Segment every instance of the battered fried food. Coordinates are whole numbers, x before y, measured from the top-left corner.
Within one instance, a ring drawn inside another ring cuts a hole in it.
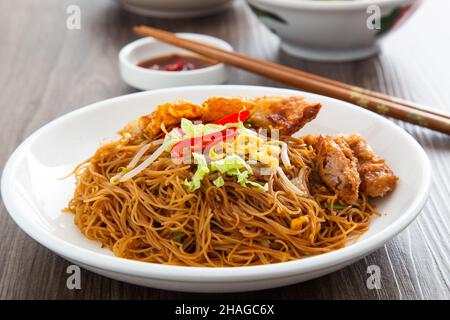
[[[250,123],[255,127],[259,128],[278,129],[281,135],[291,135],[293,134],[302,128],[316,117],[321,108],[321,103],[313,103],[305,101],[303,97],[297,96],[292,96],[290,97],[265,97],[253,99],[255,107],[251,112],[250,119]]]
[[[204,112],[202,116],[202,122],[207,123],[213,122],[222,118],[230,114],[242,111],[244,108],[248,110],[252,113],[256,106],[253,100],[244,98],[233,98],[217,97],[213,97],[203,102]]]
[[[250,111],[250,116],[248,121],[254,128],[277,129],[279,130],[280,135],[291,135],[300,129],[307,123],[315,118],[322,106],[318,103],[310,103],[305,101],[303,97],[297,96],[290,97],[266,97],[250,99],[240,98],[234,98],[214,97],[207,100],[201,105],[185,101],[178,101],[159,105],[155,111],[148,115],[141,117],[139,120],[129,123],[125,129],[119,133],[123,134],[127,133],[133,136],[143,130],[151,136],[155,136],[161,132],[161,124],[163,123],[168,128],[179,125],[181,118],[201,121],[205,123],[213,122],[230,114],[246,109]]]
[[[386,163],[385,160],[378,156],[372,149],[364,138],[357,134],[352,134],[344,137],[345,141],[347,142],[354,155],[358,160],[358,169],[361,179],[360,191],[369,196],[376,197],[382,197],[388,192],[394,189],[399,178],[395,176],[390,168]]]
[[[323,135],[319,137],[316,148],[317,148],[317,161],[319,174],[325,184],[335,192],[340,199],[352,204],[357,202],[359,193],[360,177],[357,168],[358,163],[347,143],[341,137],[332,137]]]
[[[161,133],[162,123],[167,129],[179,125],[182,118],[210,123],[229,115],[246,109],[250,111],[248,122],[253,128],[278,129],[281,135],[292,135],[316,117],[322,106],[318,103],[312,103],[305,101],[303,97],[297,96],[286,97],[276,96],[266,96],[253,99],[216,97],[210,98],[201,105],[185,101],[176,101],[159,105],[155,111],[129,124],[119,133],[125,136],[132,137],[144,134],[153,137]],[[351,135],[330,136],[322,135],[310,135],[303,137],[305,143],[312,146],[316,150],[319,175],[326,185],[337,194],[339,198],[349,203],[356,203],[360,192],[373,197],[381,197],[395,188],[398,179],[383,159],[378,156],[361,136],[353,134]]]
[[[131,122],[122,130],[118,133],[123,136],[128,136],[132,138],[144,134],[153,137],[158,135],[162,131],[161,126],[163,124],[168,128],[179,125],[182,118],[185,118],[191,120],[200,120],[200,118],[203,113],[203,107],[197,104],[182,100],[176,101],[158,105],[155,111],[147,115],[142,116],[137,120]]]
[[[263,97],[248,99],[232,98],[214,97],[209,99],[204,102],[205,114],[202,118],[205,122],[212,122],[221,118],[231,113],[238,112],[245,108],[250,111],[249,123],[255,128],[264,128],[270,130],[275,129],[279,130],[280,135],[291,135],[301,129],[307,123],[314,119],[317,115],[321,107],[320,103],[312,103],[305,101],[303,97],[299,96],[281,97],[283,96],[265,96]]]
[[[395,188],[398,179],[384,160],[375,153],[365,139],[355,133],[350,135],[329,136],[309,135],[302,137],[305,143],[312,146],[316,150],[319,166],[319,173],[325,184],[337,193],[342,200],[349,201],[358,197],[358,193],[354,193],[355,190],[371,197],[381,197]],[[355,174],[355,167],[357,171],[359,183],[358,188],[355,188],[356,181]]]

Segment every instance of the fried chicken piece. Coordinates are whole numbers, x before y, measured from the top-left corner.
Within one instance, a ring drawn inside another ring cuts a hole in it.
[[[357,160],[357,169],[361,182],[359,186],[359,190],[366,195],[373,197],[382,197],[388,192],[394,189],[399,178],[395,176],[390,168],[383,159],[376,154],[364,138],[357,134],[352,134],[350,135],[341,135],[337,137],[344,140],[348,147],[350,148],[353,155]],[[316,135],[308,135],[303,137],[305,143],[312,146],[319,153],[319,142],[322,138],[322,136]]]
[[[289,97],[265,97],[251,99],[255,104],[255,106],[251,113],[249,121],[253,126],[258,128],[277,129],[279,130],[280,135],[292,135],[303,127],[307,123],[314,120],[321,108],[321,103],[312,103],[305,101],[303,97],[299,96],[291,96]]]
[[[354,155],[358,160],[358,170],[361,180],[360,190],[365,194],[372,197],[382,197],[388,192],[394,189],[397,183],[398,179],[384,160],[375,153],[365,139],[359,135],[354,134],[343,137],[351,149]]]
[[[324,183],[336,193],[339,198],[350,204],[356,203],[358,198],[359,193],[360,177],[357,168],[358,163],[347,143],[341,137],[332,137],[323,135],[319,137],[315,146],[317,153],[317,161],[319,174]]]

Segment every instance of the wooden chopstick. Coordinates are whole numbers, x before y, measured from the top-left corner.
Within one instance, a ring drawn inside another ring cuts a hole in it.
[[[181,38],[172,33],[162,30],[145,26],[136,26],[133,30],[138,34],[144,36],[150,36],[162,41],[197,53],[216,60],[299,88],[353,103],[362,107],[383,115],[388,116],[434,130],[450,134],[450,116],[417,104],[365,89],[315,75],[271,62],[258,59],[236,52],[232,52],[191,40]]]

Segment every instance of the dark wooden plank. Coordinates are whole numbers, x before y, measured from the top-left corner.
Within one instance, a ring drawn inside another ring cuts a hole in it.
[[[123,11],[111,0],[83,1],[20,0],[0,3],[0,84],[1,88],[0,103],[3,112],[0,118],[0,162],[1,168],[14,148],[33,131],[52,119],[78,107],[100,100],[135,91],[120,81],[117,64],[117,53],[122,46],[136,37],[129,31],[133,24],[144,23],[176,32],[182,31],[204,33],[220,37],[228,41],[238,50],[260,58],[277,61],[290,66],[413,100],[450,112],[450,61],[450,31],[440,25],[450,10],[450,3],[445,0],[428,1],[402,29],[387,39],[379,56],[359,62],[347,63],[318,63],[292,58],[278,50],[278,39],[257,21],[243,1],[237,1],[231,10],[215,16],[196,19],[169,20],[144,18]],[[450,299],[449,227],[450,189],[450,142],[447,136],[396,121],[418,140],[429,156],[434,170],[432,190],[428,201],[420,217],[406,230],[381,249],[352,265],[327,276],[300,284],[263,291],[234,294],[190,294],[145,288],[108,279],[87,271],[82,270],[82,290],[69,290],[66,286],[66,269],[69,263],[30,239],[13,222],[2,205],[0,213],[0,298],[37,299],[122,299],[234,298],[243,299],[275,298],[288,299]],[[282,84],[234,69],[229,83],[276,86]],[[82,30],[67,30],[65,26],[65,9],[70,4],[79,4],[82,14]],[[366,287],[367,267],[374,264],[380,266],[382,274],[382,289],[370,290]]]

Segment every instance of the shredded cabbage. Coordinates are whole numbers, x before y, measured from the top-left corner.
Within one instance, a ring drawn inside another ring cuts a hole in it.
[[[214,124],[195,124],[191,121],[187,119],[183,118],[181,121],[181,129],[185,134],[187,138],[197,137],[201,136],[220,131],[227,128],[226,127],[226,126]]]
[[[224,180],[222,176],[220,176],[214,180],[213,183],[214,185],[218,187],[222,187],[224,184]]]
[[[267,182],[264,186],[258,183],[248,180],[249,175],[253,174],[251,167],[240,157],[236,155],[227,155],[225,158],[211,162],[211,171],[218,171],[223,174],[231,176],[236,176],[238,183],[242,186],[246,187],[250,185],[266,192],[268,187]]]
[[[237,127],[239,134],[246,134],[257,135],[257,133],[250,129],[246,128],[242,122],[230,123],[223,125],[216,124],[210,123],[206,124],[198,123],[200,124],[195,124],[191,121],[187,119],[183,118],[180,125],[181,130],[187,135],[182,137],[187,137],[191,138],[193,137],[197,137],[220,131],[232,127]]]
[[[204,155],[197,153],[192,153],[193,158],[194,158],[197,163],[197,169],[192,178],[190,181],[187,178],[184,182],[184,183],[188,188],[189,191],[192,192],[200,188],[201,184],[201,182],[205,176],[206,174],[210,172]]]
[[[165,143],[166,147],[165,151],[170,152],[170,151],[174,145],[176,143],[183,140],[185,138],[184,137],[178,128],[173,129],[169,132],[165,129],[164,124],[161,124],[161,128],[165,134],[164,141],[164,145]]]
[[[235,154],[231,154],[233,155],[227,155],[225,158],[211,162],[211,170],[214,171],[219,171],[220,173],[234,175],[236,174],[230,174],[234,170],[238,171],[239,169],[244,168],[251,174],[252,174],[252,170],[250,166],[246,163],[244,159]]]
[[[256,182],[250,181],[249,180],[245,182],[247,183],[245,184],[248,184],[264,192],[267,192],[268,190],[268,183],[266,183],[263,185],[260,184]]]
[[[191,180],[185,180],[184,183],[188,188],[189,191],[192,192],[200,188],[202,181],[206,174],[216,171],[231,176],[236,176],[237,181],[240,185],[245,187],[252,186],[264,191],[267,191],[268,187],[267,183],[264,185],[249,180],[248,177],[253,173],[251,167],[240,157],[236,155],[227,155],[225,158],[210,162],[210,170],[208,167],[205,156],[197,153],[192,153],[193,156],[197,163],[197,169]],[[224,186],[224,180],[222,176],[218,176],[212,183],[218,187]]]

